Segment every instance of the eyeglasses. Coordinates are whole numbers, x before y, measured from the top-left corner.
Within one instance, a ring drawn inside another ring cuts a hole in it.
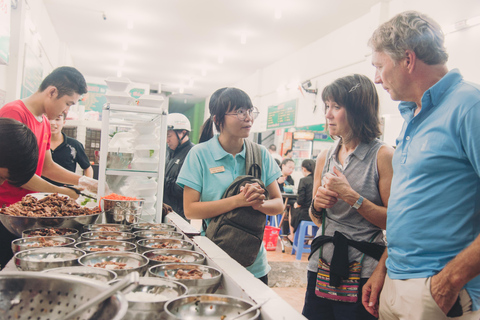
[[[235,111],[237,112],[232,113],[228,113],[224,115],[236,115],[237,117],[240,121],[244,121],[246,119],[247,115],[254,120],[255,119],[258,117],[259,113],[258,109],[255,107],[252,109],[239,109]]]

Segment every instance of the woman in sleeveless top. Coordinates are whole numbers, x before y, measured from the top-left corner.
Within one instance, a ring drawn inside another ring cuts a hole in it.
[[[348,241],[371,242],[383,251],[384,239],[382,230],[386,224],[386,215],[391,181],[393,173],[392,164],[393,149],[376,139],[381,135],[378,116],[378,97],[374,84],[365,76],[356,74],[338,79],[323,89],[322,98],[325,104],[325,116],[329,133],[336,141],[332,148],[321,153],[318,158],[314,176],[313,199],[310,209],[310,217],[320,228],[317,237],[324,233],[325,238],[331,237],[336,241],[337,237],[345,237]],[[375,258],[348,245],[348,263],[358,262],[362,265],[358,298],[356,302],[342,302],[316,295],[317,275],[320,251],[324,261],[331,264],[335,248],[332,242],[325,242],[319,250],[312,249],[308,267],[308,283],[303,314],[309,319],[330,319],[335,320],[376,319],[364,309],[361,300],[361,288],[370,276],[378,262]],[[325,220],[324,232],[320,226]],[[330,265],[330,275],[333,269]]]

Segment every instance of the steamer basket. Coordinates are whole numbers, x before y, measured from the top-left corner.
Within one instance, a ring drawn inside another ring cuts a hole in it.
[[[30,319],[43,320],[62,319],[70,312],[95,296],[108,289],[108,285],[101,282],[67,275],[30,272],[1,272],[0,277],[0,294],[2,298],[0,302],[0,319]],[[110,297],[103,303],[88,310],[76,319],[87,320],[97,320],[104,319],[121,320],[127,312],[128,304],[124,294],[117,292],[114,296]]]

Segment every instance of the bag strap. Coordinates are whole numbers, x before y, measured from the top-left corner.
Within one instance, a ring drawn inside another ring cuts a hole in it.
[[[262,151],[260,146],[254,142],[248,139],[244,139],[245,143],[245,156],[246,162],[245,166],[247,175],[251,175],[260,180],[261,180],[262,166]]]

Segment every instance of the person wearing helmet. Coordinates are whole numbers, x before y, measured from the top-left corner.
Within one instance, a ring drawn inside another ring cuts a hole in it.
[[[189,134],[191,130],[191,126],[189,120],[185,115],[178,113],[173,113],[168,115],[167,122],[167,155],[165,172],[164,193],[163,202],[171,206],[174,212],[175,212],[187,220],[184,214],[183,205],[183,189],[175,183],[181,168],[188,153],[194,145],[189,138]]]

